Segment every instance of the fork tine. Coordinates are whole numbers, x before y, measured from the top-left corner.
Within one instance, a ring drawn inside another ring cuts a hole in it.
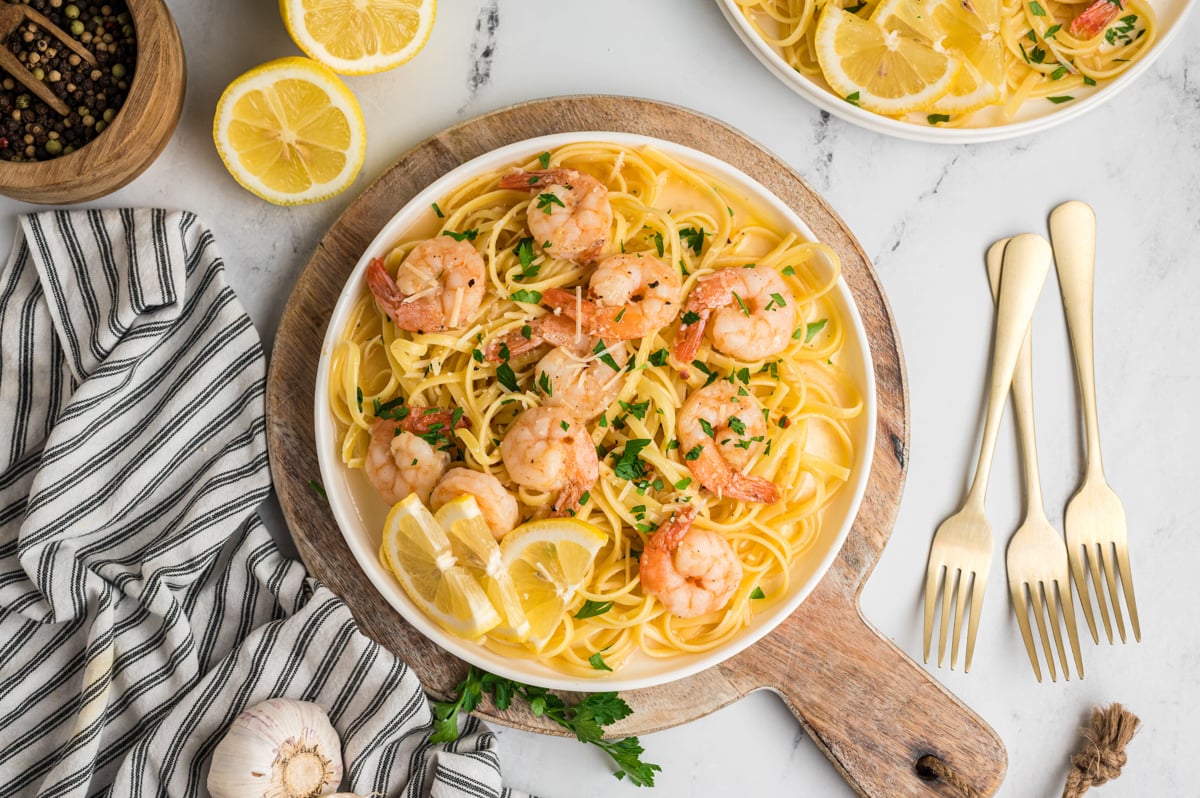
[[[968,591],[968,585],[971,581],[972,573],[964,570],[961,573],[957,598],[951,652],[951,669],[953,670],[957,657],[962,628],[962,622],[969,596]]]
[[[1070,681],[1070,672],[1061,632],[1058,608],[1058,599],[1055,589],[1055,581],[1041,583],[1052,633],[1058,653],[1059,661],[1065,680]]]
[[[1059,594],[1059,601],[1079,679],[1084,679],[1084,672],[1073,606],[1073,600],[1071,588],[1071,582],[1069,578],[1061,582],[1055,579],[1055,586]]]
[[[1014,582],[1010,582],[1010,590],[1013,609],[1032,666],[1039,684],[1042,680],[1042,676],[1037,654],[1028,619],[1028,607],[1025,597],[1025,586]]]
[[[1043,606],[1040,583],[1028,585],[1035,619],[1052,682],[1057,682],[1057,671],[1047,632],[1045,614]]]
[[[1113,643],[1112,629],[1103,589],[1103,584],[1100,571],[1100,556],[1099,552],[1100,544],[1085,548],[1092,580],[1093,591],[1099,608],[1099,614],[1104,626],[1108,642]]]
[[[941,619],[939,631],[938,666],[943,667],[948,632],[950,625],[950,618],[952,603],[955,597],[961,573],[960,569],[951,570],[951,566],[947,564],[946,575],[943,585]],[[952,659],[951,670],[954,664]]]
[[[1086,560],[1085,547],[1080,545],[1073,554],[1068,550],[1072,578],[1078,599],[1094,643],[1099,643],[1099,638],[1094,616],[1090,603],[1084,562]]]
[[[924,641],[923,648],[924,662],[928,664],[931,645],[933,622],[936,609],[936,601],[944,567],[941,563],[935,563],[931,557],[927,570],[925,586],[924,631]]]
[[[975,572],[971,597],[971,611],[968,624],[966,655],[964,673],[969,672],[972,660],[978,626],[985,592],[987,584],[988,575],[986,569]]]
[[[1127,545],[1116,545],[1116,556],[1119,573],[1126,601],[1133,633],[1136,641],[1140,642],[1140,626],[1138,617]]]
[[[1114,618],[1122,643],[1126,643],[1126,634],[1117,591],[1115,572],[1115,564],[1113,560],[1113,550],[1114,544],[1106,542],[1099,545],[1101,556],[1102,568],[1108,587]]]

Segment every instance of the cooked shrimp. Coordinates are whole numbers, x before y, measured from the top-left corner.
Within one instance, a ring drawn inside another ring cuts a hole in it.
[[[520,485],[541,491],[560,491],[552,507],[555,514],[564,514],[577,508],[582,494],[590,489],[599,476],[598,459],[592,439],[583,423],[562,407],[537,407],[522,411],[500,444],[501,456],[511,479]]]
[[[642,586],[646,592],[656,596],[668,612],[679,617],[689,618],[703,615],[723,609],[740,586],[743,573],[741,562],[726,539],[716,532],[691,526],[696,514],[694,505],[679,510],[663,525],[651,535],[641,555],[639,572]]]
[[[616,342],[595,353],[591,345],[581,348],[562,346],[554,348],[537,363],[534,386],[543,394],[543,405],[564,408],[582,421],[588,421],[604,412],[617,398],[623,386],[623,368],[628,356],[625,344]]]
[[[739,395],[737,387],[726,381],[720,380],[690,394],[677,415],[676,430],[680,448],[692,473],[703,486],[720,497],[727,496],[743,501],[771,503],[780,499],[779,487],[765,478],[743,474],[740,470],[749,462],[752,447],[762,444],[767,430],[761,405],[752,394]]]
[[[607,189],[600,181],[588,174],[567,168],[519,172],[508,173],[500,182],[500,188],[536,191],[541,192],[531,201],[527,214],[527,224],[537,243],[553,256],[587,264],[596,259],[606,246],[612,227],[613,216]]]
[[[416,332],[436,332],[460,327],[476,313],[483,299],[486,286],[484,258],[471,244],[445,236],[438,236],[422,242],[412,249],[398,269],[396,278],[392,278],[381,259],[372,259],[367,271],[367,282],[379,306],[400,329]]]
[[[460,467],[448,470],[434,488],[430,496],[430,507],[435,511],[450,501],[464,495],[473,496],[493,536],[498,540],[514,528],[519,522],[519,508],[515,498],[496,477],[491,474]]]
[[[493,362],[505,361],[505,350],[510,358],[522,356],[547,345],[559,346],[580,349],[590,344],[592,337],[585,335],[577,335],[576,323],[566,318],[549,314],[532,320],[520,329],[492,341],[485,352],[486,359]]]
[[[782,277],[773,268],[760,266],[725,268],[701,279],[688,297],[684,310],[685,320],[693,313],[699,318],[681,326],[675,345],[675,358],[682,362],[692,362],[707,327],[710,332],[714,347],[725,354],[746,361],[760,360],[780,353],[790,342],[796,321],[796,312],[794,296]]]
[[[584,332],[609,340],[627,340],[643,337],[671,323],[679,312],[681,304],[681,285],[679,272],[651,254],[619,254],[605,259],[598,265],[589,281],[588,299],[579,299],[573,290],[549,289],[543,292],[542,302],[569,317],[578,319]]]
[[[364,469],[369,482],[388,504],[395,504],[414,492],[422,502],[427,502],[431,491],[447,470],[450,460],[449,454],[436,448],[418,435],[404,429],[391,420],[378,418],[371,427],[371,440],[364,463]]]

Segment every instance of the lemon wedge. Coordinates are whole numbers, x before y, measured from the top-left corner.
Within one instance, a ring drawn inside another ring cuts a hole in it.
[[[347,87],[329,70],[308,58],[288,57],[265,63],[236,78],[224,91],[217,105],[213,130],[214,143],[228,171],[245,189],[275,204],[290,205],[315,202],[334,196],[352,184],[364,161],[366,139],[364,122],[359,105]]]
[[[539,651],[544,647],[560,624],[577,591],[591,572],[596,555],[609,538],[594,525],[572,518],[549,518],[530,522],[516,528],[505,536],[500,545],[504,566],[510,576],[530,625],[527,645]]]
[[[393,573],[407,594],[426,614],[452,633],[471,640],[478,640],[503,622],[484,589],[468,567],[459,564],[451,539],[442,526],[413,493],[390,510],[384,525],[381,560]]]
[[[835,92],[869,110],[879,113],[897,115],[921,109],[946,93],[962,65],[956,58],[901,30],[888,30],[873,21],[862,19],[836,6],[827,5],[820,15],[815,36],[815,46],[818,62],[827,81]]]
[[[449,502],[438,510],[434,517],[437,522],[448,534],[452,551],[459,565],[463,566],[483,587],[486,594],[504,620],[489,632],[492,636],[513,642],[524,642],[528,637],[531,628],[510,575],[504,567],[500,548],[492,534],[474,496],[464,495]]]
[[[280,0],[281,15],[288,31],[298,46],[308,55],[339,73],[354,75],[381,72],[401,65],[412,59],[424,46],[430,37],[436,14],[436,0]]]

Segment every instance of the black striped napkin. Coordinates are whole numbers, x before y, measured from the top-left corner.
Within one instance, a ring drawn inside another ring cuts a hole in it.
[[[456,743],[430,746],[431,710],[418,682],[403,662],[359,633],[345,605],[279,551],[255,511],[270,490],[265,446],[263,353],[257,333],[223,277],[223,264],[209,231],[190,213],[151,210],[47,212],[21,218],[11,256],[0,279],[0,795],[204,796],[210,753],[234,717],[247,706],[275,695],[309,700],[324,706],[342,737],[349,791],[390,796],[513,796],[501,786],[494,736],[472,718]]]

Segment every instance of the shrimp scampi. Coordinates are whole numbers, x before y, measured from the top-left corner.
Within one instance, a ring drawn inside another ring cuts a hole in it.
[[[373,259],[367,269],[367,283],[380,309],[389,316],[398,328],[412,332],[437,332],[462,327],[479,309],[485,294],[485,263],[481,254],[468,242],[455,240],[448,236],[438,236],[422,242],[412,249],[399,267],[395,279],[388,271],[382,259]]]
[[[699,280],[689,296],[684,309],[684,323],[680,328],[674,349],[675,360],[686,363],[693,361],[707,328],[716,349],[732,357],[747,361],[756,361],[781,353],[789,344],[797,321],[794,295],[780,274],[773,268],[762,266],[725,268]]]
[[[520,485],[539,491],[559,492],[552,506],[553,514],[561,515],[577,509],[582,495],[590,489],[599,477],[599,463],[594,444],[585,424],[564,408],[541,406],[522,411],[500,444],[501,456],[510,479]]]
[[[474,498],[494,538],[498,540],[516,527],[520,519],[519,507],[515,498],[494,475],[457,466],[447,471],[430,494],[430,508],[435,511],[454,499],[466,494]]]
[[[780,499],[780,489],[770,479],[741,473],[764,440],[766,433],[766,422],[762,413],[762,406],[752,394],[741,395],[733,384],[720,380],[690,394],[677,415],[676,424],[677,437],[686,462],[693,475],[703,486],[718,496],[759,503],[772,503]]]
[[[640,557],[639,573],[642,589],[658,598],[668,612],[683,619],[701,616],[724,609],[742,582],[743,566],[728,541],[717,532],[692,526],[697,511],[695,506],[690,505],[676,511],[672,517],[650,536]]]
[[[543,291],[542,302],[555,311],[578,321],[583,332],[609,340],[627,340],[641,338],[671,323],[679,313],[681,305],[681,282],[679,272],[657,257],[643,253],[615,255],[605,259],[597,266],[590,279],[587,298],[580,298],[574,291],[558,288]]]
[[[531,201],[526,215],[528,227],[536,242],[550,255],[584,264],[590,263],[600,256],[608,242],[613,222],[613,215],[606,186],[589,174],[566,168],[555,168],[543,170],[513,172],[503,177],[499,184],[501,188],[540,192]]]
[[[442,441],[450,439],[452,429],[468,427],[470,423],[452,410],[414,406],[403,406],[391,412],[391,418],[377,418],[371,426],[371,437],[364,464],[364,470],[369,482],[388,504],[395,504],[414,492],[423,502],[428,500],[431,491],[447,471],[451,457]]]

